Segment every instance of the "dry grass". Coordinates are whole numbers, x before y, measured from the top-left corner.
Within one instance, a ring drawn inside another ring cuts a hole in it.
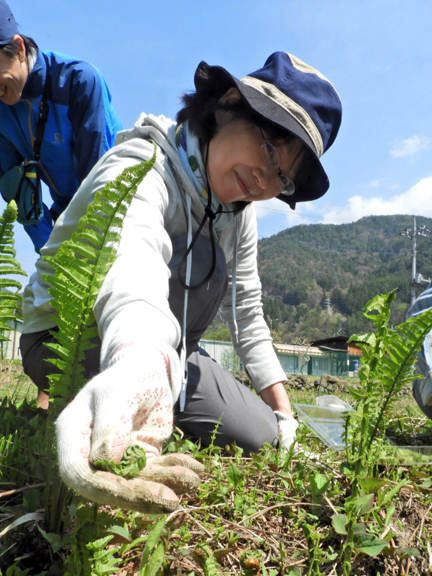
[[[26,397],[29,402],[33,402],[37,396],[37,388],[30,379],[29,377],[24,374],[20,360],[2,360],[0,363],[0,398],[7,396],[18,400]]]

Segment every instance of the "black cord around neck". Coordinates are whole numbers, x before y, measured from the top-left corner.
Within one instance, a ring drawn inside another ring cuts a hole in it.
[[[205,175],[206,181],[207,203],[205,210],[204,216],[187,249],[179,265],[177,274],[179,283],[184,289],[191,290],[197,290],[207,283],[213,275],[216,265],[216,250],[213,225],[213,222],[221,211],[214,212],[212,208],[212,195],[209,184],[207,167],[208,163],[208,156],[209,142],[207,142],[205,158]],[[185,280],[181,276],[181,270],[183,262],[186,260],[207,220],[209,220],[209,231],[212,253],[212,260],[210,269],[205,278],[195,285],[188,285]]]
[[[238,202],[240,205],[231,210],[222,210],[222,205],[221,203],[215,213],[212,207],[212,194],[209,183],[208,174],[208,160],[209,142],[207,142],[205,154],[205,172],[207,199],[207,203],[204,216],[199,226],[192,239],[190,244],[179,265],[177,274],[179,283],[184,289],[191,290],[195,290],[200,288],[209,281],[213,274],[216,266],[216,251],[214,233],[213,222],[219,214],[234,214],[240,212],[249,203],[243,202]],[[212,261],[210,269],[205,278],[195,285],[187,285],[185,280],[181,276],[181,268],[183,263],[187,258],[208,218],[209,222],[209,231],[212,253]]]

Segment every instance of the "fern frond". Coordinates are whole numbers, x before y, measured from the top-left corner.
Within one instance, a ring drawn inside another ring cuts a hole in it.
[[[0,327],[0,332],[11,331],[15,321],[21,318],[20,310],[22,299],[18,292],[23,287],[18,280],[7,277],[10,275],[27,275],[22,269],[15,257],[13,226],[17,216],[17,207],[15,201],[11,201],[4,210],[0,220]],[[0,341],[7,341],[10,339],[0,334]],[[11,292],[11,289],[16,289],[16,292]]]
[[[124,218],[139,184],[155,163],[155,154],[151,160],[124,170],[121,175],[95,194],[94,201],[88,206],[86,214],[81,218],[71,239],[62,243],[56,255],[44,258],[54,269],[54,275],[44,275],[44,279],[50,284],[49,292],[53,299],[51,303],[57,313],[55,320],[60,331],[51,333],[57,337],[57,343],[45,345],[55,352],[58,357],[50,361],[60,369],[62,373],[50,376],[50,396],[55,398],[55,411],[57,415],[85,383],[82,364],[85,352],[93,346],[91,340],[97,333],[94,323],[93,308],[98,293],[106,274],[114,261]]]
[[[53,318],[59,330],[50,332],[57,338],[57,343],[46,344],[57,356],[49,362],[55,365],[60,372],[49,376],[50,386],[49,393],[52,399],[48,416],[48,430],[53,431],[53,423],[59,413],[85,383],[83,362],[86,351],[93,346],[91,340],[95,335],[93,307],[102,282],[115,257],[115,249],[120,241],[121,224],[139,184],[154,164],[156,153],[151,160],[127,169],[118,177],[96,193],[94,201],[87,207],[87,212],[80,220],[77,227],[70,240],[63,242],[55,256],[44,258],[54,270],[54,275],[42,276],[51,286],[49,292],[53,298],[50,302],[58,314]],[[58,531],[68,496],[68,490],[52,466],[54,450],[53,440],[47,447],[47,473],[44,497],[47,525],[50,531]],[[108,241],[113,244],[107,251],[106,246]],[[113,221],[116,234],[112,234]],[[95,225],[89,224],[89,218]]]
[[[27,275],[21,268],[20,264],[15,259],[16,253],[14,247],[14,237],[13,226],[17,216],[17,206],[14,200],[12,200],[5,209],[0,219],[0,273],[8,273],[25,276]],[[8,272],[1,272],[7,268]]]
[[[17,288],[19,291],[22,287],[22,286],[20,282],[16,280],[7,278],[0,278],[0,290],[4,290],[8,288]]]

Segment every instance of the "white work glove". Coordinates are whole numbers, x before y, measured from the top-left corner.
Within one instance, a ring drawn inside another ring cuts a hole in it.
[[[296,431],[299,425],[297,421],[292,417],[285,414],[279,411],[274,411],[278,421],[278,431],[281,438],[280,447],[288,451],[293,443],[295,442]],[[297,443],[295,444],[294,453],[297,455],[303,455],[310,459],[319,460],[319,455],[309,451],[304,450],[302,446]]]
[[[62,412],[56,423],[58,456],[61,476],[66,484],[80,494],[91,500],[113,506],[151,514],[170,512],[178,507],[179,501],[177,495],[194,489],[201,483],[198,474],[204,467],[192,458],[184,454],[160,455],[162,443],[171,435],[173,424],[173,396],[169,380],[169,367],[167,358],[157,349],[130,346],[116,355],[108,368],[86,384],[76,397]],[[140,446],[145,450],[147,463],[137,476],[127,479],[108,471],[97,470],[92,464],[100,460],[120,462],[127,447]]]
[[[287,450],[289,450],[291,446],[295,441],[296,431],[298,427],[298,423],[293,417],[279,411],[275,410],[274,412],[277,418],[278,424],[278,432],[281,438],[280,445]]]

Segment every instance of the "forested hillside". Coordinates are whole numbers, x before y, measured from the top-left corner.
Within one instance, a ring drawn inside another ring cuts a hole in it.
[[[347,335],[366,331],[370,328],[362,313],[362,308],[367,301],[377,294],[396,288],[398,293],[392,320],[395,325],[404,320],[410,301],[410,293],[412,242],[406,237],[399,235],[407,228],[413,229],[413,216],[370,216],[351,224],[331,225],[302,225],[291,228],[259,242],[259,267],[264,297],[264,312],[269,323],[278,334],[278,339],[288,343],[303,340],[312,340],[336,334]],[[417,236],[417,271],[427,278],[432,278],[432,234],[425,237]],[[432,231],[432,219],[416,217],[417,227],[424,226]],[[416,289],[418,293],[427,286]]]

